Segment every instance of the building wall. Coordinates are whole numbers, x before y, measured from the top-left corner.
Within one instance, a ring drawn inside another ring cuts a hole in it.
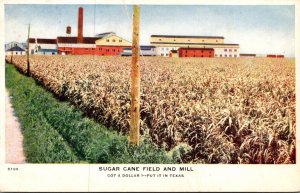
[[[150,48],[152,49],[142,50],[141,51],[141,55],[146,56],[156,56],[156,53],[155,48]]]
[[[140,51],[140,55],[145,56],[156,56],[155,48],[150,48],[152,49],[141,49]],[[131,56],[132,54],[132,50],[126,49],[126,50],[124,49],[122,53],[121,54],[121,55],[126,56]]]
[[[58,53],[57,52],[53,52],[45,51],[47,52],[40,51],[35,54],[40,55],[57,55]]]
[[[180,48],[179,50],[178,48],[178,53],[179,57],[214,57],[214,50],[212,49],[194,49],[190,48],[188,49],[184,48]]]
[[[94,55],[107,56],[118,55],[122,52],[124,48],[129,48],[129,46],[98,46],[95,48],[91,47],[87,48],[73,47],[59,47],[58,52],[58,54],[65,55]]]
[[[240,49],[236,47],[232,47],[228,46],[229,47],[224,47],[214,48],[215,53],[215,57],[239,57]]]
[[[132,43],[120,37],[115,35],[110,35],[112,36],[105,37],[101,39],[96,40],[96,44],[97,46],[99,45],[116,46],[132,46]]]
[[[174,38],[170,37],[151,37],[150,40],[150,42],[160,42],[177,43],[217,43],[222,44],[224,43],[224,39],[222,38],[186,38],[178,37]]]
[[[13,53],[10,51],[6,51],[5,54],[8,55],[13,55],[11,54],[16,55],[26,55],[26,51],[13,51]]]
[[[180,47],[172,46],[157,46],[155,50],[156,51],[156,55],[159,56],[161,56],[168,57],[171,50],[176,50]]]
[[[96,47],[96,51],[95,54],[98,55],[121,55],[119,54],[124,51],[122,50],[125,48],[131,48],[131,46],[109,46],[99,45]]]
[[[156,46],[156,55],[159,56],[165,56],[165,57],[169,56],[170,49],[171,50],[176,50],[180,48],[186,48],[190,47],[195,48],[211,48],[215,49],[215,57],[224,57],[226,54],[228,58],[229,57],[236,57],[234,56],[239,57],[240,49],[238,44],[220,44],[208,45],[194,44],[196,45],[190,44],[172,44],[166,43],[168,44],[151,44],[152,46]]]
[[[58,50],[58,54],[63,55],[94,55],[95,53],[95,48],[88,48],[72,47],[59,47]]]
[[[41,47],[39,48],[46,49],[57,49],[57,44],[42,44],[34,43],[30,43],[29,46],[30,50],[30,54],[37,54],[38,50],[39,45]]]

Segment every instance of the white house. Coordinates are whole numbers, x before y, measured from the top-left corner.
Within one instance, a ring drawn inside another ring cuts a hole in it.
[[[5,51],[6,53],[6,55],[26,55],[26,50],[22,48],[20,48],[20,47],[16,45],[16,46],[13,47]]]

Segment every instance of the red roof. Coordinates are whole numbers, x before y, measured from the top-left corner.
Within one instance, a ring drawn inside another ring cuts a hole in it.
[[[56,44],[56,39],[45,39],[37,38],[37,43],[40,44]],[[29,43],[35,43],[36,42],[35,38],[30,38],[29,41]]]
[[[58,37],[57,38],[57,43],[62,43],[77,44],[77,37],[64,37],[60,36]],[[95,44],[95,41],[102,38],[97,37],[83,37],[83,43],[86,44]]]

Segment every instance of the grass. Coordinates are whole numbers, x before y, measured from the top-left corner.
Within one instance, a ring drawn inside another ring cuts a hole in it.
[[[149,142],[147,137],[143,138],[140,146],[136,147],[129,145],[126,137],[114,132],[108,130],[98,123],[91,119],[84,117],[82,112],[78,110],[73,106],[66,102],[62,102],[58,100],[49,92],[39,85],[32,79],[21,74],[10,64],[6,64],[6,86],[11,96],[11,101],[16,114],[19,119],[24,139],[24,147],[27,162],[32,163],[93,163],[175,163],[175,158],[172,156],[167,156],[166,152],[157,148]]]

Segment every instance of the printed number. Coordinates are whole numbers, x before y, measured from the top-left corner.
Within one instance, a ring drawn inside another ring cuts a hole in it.
[[[9,171],[18,171],[18,168],[13,167],[9,167],[8,170]]]

